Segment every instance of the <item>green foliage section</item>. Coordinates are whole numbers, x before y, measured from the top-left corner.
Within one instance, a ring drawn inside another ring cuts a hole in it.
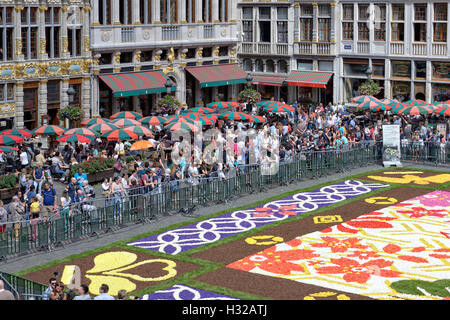
[[[426,292],[431,295],[440,297],[444,298],[446,297],[450,297],[450,279],[444,279],[431,282],[420,280],[402,280],[391,283],[391,288],[397,291],[397,292],[407,294],[419,296],[426,296]],[[419,290],[420,287],[423,291]]]
[[[177,109],[180,107],[180,103],[175,97],[170,95],[166,95],[166,96],[159,99],[158,98],[157,104],[159,108],[163,108],[167,110],[170,109]]]
[[[80,167],[81,168],[82,168],[84,173],[89,174],[94,173],[108,169],[113,168],[115,162],[113,159],[109,158],[103,159],[105,158],[102,158],[98,159],[94,159],[72,166],[72,167],[70,171],[70,175],[73,177]]]
[[[241,100],[246,101],[259,101],[261,98],[261,96],[259,92],[251,87],[246,87],[245,89],[240,92],[239,92],[238,96]]]
[[[4,175],[0,176],[0,189],[16,187],[18,183],[18,179],[16,175],[12,174],[7,174],[9,175]]]
[[[83,114],[81,108],[77,107],[72,107],[70,106],[59,110],[58,115],[59,118],[62,119],[68,119],[71,121],[78,121],[82,119]]]
[[[366,95],[373,96],[378,94],[381,90],[380,86],[375,82],[373,80],[369,80],[367,81],[362,83],[359,88],[359,91],[361,95]]]

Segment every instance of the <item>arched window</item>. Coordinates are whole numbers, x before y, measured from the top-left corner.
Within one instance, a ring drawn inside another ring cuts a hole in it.
[[[253,71],[252,68],[252,63],[251,59],[244,59],[243,62],[243,67],[244,71]]]
[[[265,71],[263,69],[263,64],[261,59],[257,59],[255,62],[255,72],[261,72]]]
[[[285,60],[279,60],[278,63],[278,73],[285,73],[289,72],[287,70],[287,64]]]
[[[271,73],[275,72],[274,64],[273,60],[267,60],[266,63],[266,72],[273,72]]]

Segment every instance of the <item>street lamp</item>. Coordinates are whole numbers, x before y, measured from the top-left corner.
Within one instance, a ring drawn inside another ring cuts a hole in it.
[[[372,71],[371,67],[368,67],[365,72],[368,78],[368,80],[371,80],[372,72]]]
[[[171,91],[172,86],[173,88],[173,82],[168,78],[164,84],[164,87],[165,85],[167,96]]]
[[[246,79],[248,85],[250,85],[253,79],[252,75],[249,73],[248,72]]]
[[[67,93],[69,97],[69,106],[72,106],[73,101],[75,93],[75,89],[74,91],[73,87],[69,86],[68,91],[67,89]]]

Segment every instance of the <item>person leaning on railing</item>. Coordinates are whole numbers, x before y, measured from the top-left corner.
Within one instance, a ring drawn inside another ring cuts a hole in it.
[[[4,284],[3,280],[0,280],[0,300],[15,300],[15,298],[12,292],[4,289]]]

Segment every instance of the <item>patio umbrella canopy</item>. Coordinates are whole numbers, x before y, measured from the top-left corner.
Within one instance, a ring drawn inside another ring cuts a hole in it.
[[[65,135],[56,139],[59,142],[71,142],[88,143],[92,141],[95,137],[91,135],[77,134],[69,134]]]
[[[93,125],[100,124],[106,124],[111,122],[110,120],[103,118],[93,118],[82,121],[81,124],[82,126],[89,127]]]
[[[5,145],[7,146],[23,142],[24,140],[25,139],[17,136],[5,134],[1,134],[3,135],[0,135],[0,145]]]
[[[221,101],[217,101],[207,104],[208,109],[209,108],[218,109],[223,109],[230,108],[233,106],[230,103]]]
[[[14,147],[4,146],[0,146],[0,151],[6,153],[16,151],[20,150],[19,149]]]
[[[401,110],[406,108],[408,107],[404,104],[398,101],[395,101],[387,105],[388,106],[391,108],[390,111],[395,114],[397,114],[399,110]]]
[[[364,95],[360,95],[362,96],[359,96],[352,98],[352,101],[356,103],[361,104],[368,101],[379,101],[378,99],[372,96]]]
[[[195,108],[191,108],[186,110],[186,112],[190,113],[192,112],[204,114],[215,112],[213,111],[215,110],[209,107],[197,107]]]
[[[0,132],[0,135],[3,134],[11,135],[16,136],[23,138],[26,138],[33,137],[33,133],[30,131],[26,129],[10,129]]]
[[[188,119],[192,119],[192,120],[200,122],[203,125],[211,125],[215,124],[217,117],[215,117],[216,119],[215,121],[212,117],[207,117],[207,116],[194,113],[190,113],[192,114],[188,115]]]
[[[35,129],[33,132],[35,135],[63,135],[66,131],[67,129],[64,128],[59,126],[53,125],[44,125],[40,127]]]
[[[152,137],[153,136],[151,131],[148,129],[142,126],[129,126],[131,127],[126,127],[122,130],[129,131],[130,131],[140,136]]]
[[[450,116],[450,105],[441,105],[443,106],[439,107],[435,110],[434,111],[435,114],[443,116]]]
[[[79,134],[96,137],[101,135],[99,133],[92,130],[88,128],[75,128],[67,130],[64,134],[67,135]]]
[[[140,119],[139,121],[141,124],[154,126],[163,125],[167,120],[167,118],[159,116],[151,116]]]
[[[139,113],[131,111],[123,111],[113,114],[110,118],[111,120],[120,119],[129,119],[138,120],[144,117],[143,116],[143,115]]]
[[[282,105],[286,104],[285,103],[276,101],[272,101],[266,100],[267,101],[262,101],[257,104],[257,106],[262,107],[272,107]]]
[[[250,122],[259,123],[264,123],[268,121],[264,118],[265,117],[255,115],[250,115],[251,119]]]
[[[102,137],[107,139],[109,141],[128,140],[134,140],[138,139],[138,135],[135,133],[122,129],[117,129],[110,131],[102,135]]]
[[[411,107],[428,106],[430,105],[425,101],[418,99],[411,99],[413,100],[408,100],[404,102],[403,102],[406,106]]]
[[[181,131],[196,132],[200,129],[198,125],[193,124],[189,122],[183,121],[174,121],[176,122],[172,122],[165,126],[165,128],[173,132],[174,131]]]
[[[429,108],[425,106],[410,106],[399,110],[398,113],[398,114],[409,115],[428,115],[432,113],[434,109]]]
[[[245,113],[241,112],[227,112],[229,113],[225,113],[218,116],[223,118],[226,119],[228,119],[238,121],[250,120],[251,119],[249,115]]]
[[[143,140],[133,143],[130,147],[130,151],[146,150],[147,149],[152,148],[155,146],[152,142],[144,140]]]
[[[279,105],[277,106],[269,107],[265,107],[263,110],[267,112],[278,113],[282,113],[293,112],[295,109],[292,107],[288,105]]]
[[[105,133],[119,128],[119,127],[113,124],[109,123],[105,124],[96,124],[88,127],[88,129],[89,129],[96,132],[100,134],[104,134]]]
[[[118,127],[125,127],[137,125],[141,125],[142,124],[138,121],[133,119],[127,119],[121,118],[123,119],[117,119],[112,121],[112,125],[113,124]]]

